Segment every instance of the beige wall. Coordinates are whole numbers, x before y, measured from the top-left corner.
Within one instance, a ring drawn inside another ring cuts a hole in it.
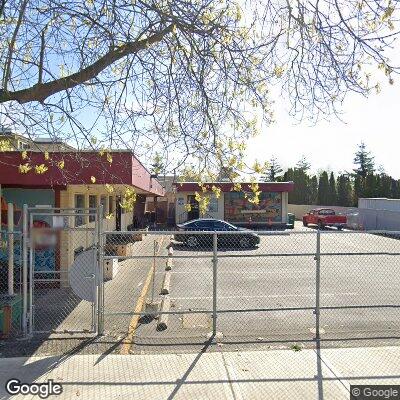
[[[288,221],[287,215],[289,211],[288,210],[288,192],[282,192],[281,202],[282,208],[281,213],[282,211],[282,223],[287,223]]]
[[[317,208],[331,208],[335,210],[337,212],[343,213],[347,213],[351,212],[355,210],[355,208],[350,207],[330,206],[308,205],[307,205],[288,204],[288,212],[294,214],[296,219],[298,220],[302,220],[303,215],[307,213],[311,210]]]
[[[194,195],[194,192],[178,192],[176,195],[176,213],[175,215],[176,223],[179,223],[180,220],[186,220],[187,214],[186,210],[184,205],[188,203],[188,195]],[[220,219],[224,219],[224,193],[222,193],[218,199],[218,211],[214,212],[207,211],[206,215],[213,218]],[[180,199],[184,199],[181,202]],[[199,216],[202,217],[202,215]]]
[[[61,279],[66,281],[67,275],[62,273],[72,265],[74,258],[74,251],[81,246],[86,248],[92,245],[96,239],[95,222],[88,222],[88,215],[84,217],[85,224],[75,227],[75,217],[70,217],[68,222],[70,229],[66,231],[62,231],[60,235],[60,261]],[[111,218],[103,218],[103,231],[111,230],[115,230],[115,197],[123,194],[126,188],[122,185],[114,185],[114,193],[109,193],[103,185],[69,185],[66,190],[60,191],[60,208],[75,208],[75,194],[81,194],[85,196],[85,207],[89,207],[89,195],[97,195],[97,206],[99,205],[101,196],[106,196],[106,210],[105,215],[109,215],[109,196],[113,196],[113,213]],[[133,212],[123,213],[121,219],[121,229],[126,230],[128,225],[132,223],[133,217]]]

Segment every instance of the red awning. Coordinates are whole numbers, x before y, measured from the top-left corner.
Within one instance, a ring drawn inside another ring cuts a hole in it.
[[[164,189],[157,179],[151,177],[150,173],[131,152],[110,152],[111,157],[107,159],[106,155],[101,156],[98,152],[51,152],[47,161],[43,152],[27,152],[27,159],[22,159],[21,152],[0,152],[0,184],[7,186],[20,187],[44,187],[48,188],[63,187],[73,184],[93,184],[92,177],[96,178],[94,184],[123,184],[135,187],[152,195],[164,196]],[[48,169],[44,174],[35,173],[34,165],[44,164]],[[27,173],[20,173],[19,166],[28,163],[33,168]]]

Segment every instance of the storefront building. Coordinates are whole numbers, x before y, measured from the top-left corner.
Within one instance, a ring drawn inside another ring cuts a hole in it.
[[[82,208],[96,208],[102,204],[103,208],[103,230],[126,230],[130,224],[139,229],[144,225],[145,202],[147,196],[164,196],[164,188],[136,158],[130,151],[114,151],[102,156],[98,152],[82,151],[68,151],[44,153],[40,152],[30,152],[22,159],[20,151],[0,152],[0,190],[3,206],[11,202],[19,214],[24,204],[43,210],[40,216],[33,216],[33,226],[53,227],[55,218],[45,215],[46,209],[55,208],[69,209]],[[71,229],[78,228],[76,234],[61,233],[56,248],[47,248],[35,258],[35,271],[51,271],[67,269],[71,265],[78,250],[90,247],[93,243],[93,235],[85,232],[85,228],[95,228],[95,215],[77,215],[68,222]],[[133,189],[136,199],[133,210],[126,210],[120,206],[127,188]],[[33,168],[25,173],[21,173],[18,166],[27,163]],[[34,166],[44,164],[48,169],[43,173],[36,173]],[[22,221],[19,217],[15,222],[15,231],[22,231]],[[2,231],[6,228],[2,217]]]
[[[274,227],[285,226],[287,222],[288,204],[288,192],[292,191],[294,187],[294,182],[258,182],[259,195],[257,204],[251,201],[248,201],[254,197],[250,183],[241,183],[241,191],[234,191],[234,184],[226,182],[207,183],[203,184],[210,189],[204,195],[209,196],[209,203],[207,211],[202,213],[198,206],[196,199],[196,192],[202,193],[202,191],[198,184],[193,182],[174,183],[176,198],[176,223],[179,224],[193,219],[205,217],[224,220],[236,225],[243,226],[256,226]],[[221,190],[219,197],[211,190],[212,185]]]

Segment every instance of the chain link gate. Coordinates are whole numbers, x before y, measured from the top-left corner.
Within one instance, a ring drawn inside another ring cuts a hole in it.
[[[98,294],[101,276],[98,259],[99,255],[100,219],[101,209],[90,208],[82,209],[67,209],[44,207],[37,207],[29,208],[24,205],[23,220],[24,239],[23,264],[23,284],[24,300],[23,327],[25,333],[96,333],[98,324]]]

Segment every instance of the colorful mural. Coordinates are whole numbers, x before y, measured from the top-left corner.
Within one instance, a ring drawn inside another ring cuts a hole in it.
[[[247,199],[244,192],[228,192],[224,194],[224,212],[225,220],[234,223],[241,223],[264,222],[262,223],[278,222],[282,222],[282,194],[279,192],[262,192],[259,197],[259,204],[253,204],[247,200],[253,196],[250,192]]]
[[[46,228],[50,228],[53,224],[53,220],[52,216],[40,215],[34,215],[33,219],[33,223],[35,231],[35,238],[36,246],[34,254],[34,259],[35,271],[55,271],[55,258],[56,244],[54,235],[46,234]],[[14,220],[16,232],[22,229],[21,212],[22,206],[26,203],[30,208],[39,205],[53,207],[55,203],[54,191],[50,189],[36,189],[14,188],[3,188],[2,193],[3,199],[2,203],[6,204],[11,201],[14,205],[15,215]],[[3,232],[2,237],[2,246],[0,246],[0,262],[6,265],[8,258],[6,240],[6,233],[7,225],[3,223],[2,228]],[[21,246],[14,246],[14,258],[16,265],[21,265]],[[6,212],[2,211],[2,221],[5,222]]]

